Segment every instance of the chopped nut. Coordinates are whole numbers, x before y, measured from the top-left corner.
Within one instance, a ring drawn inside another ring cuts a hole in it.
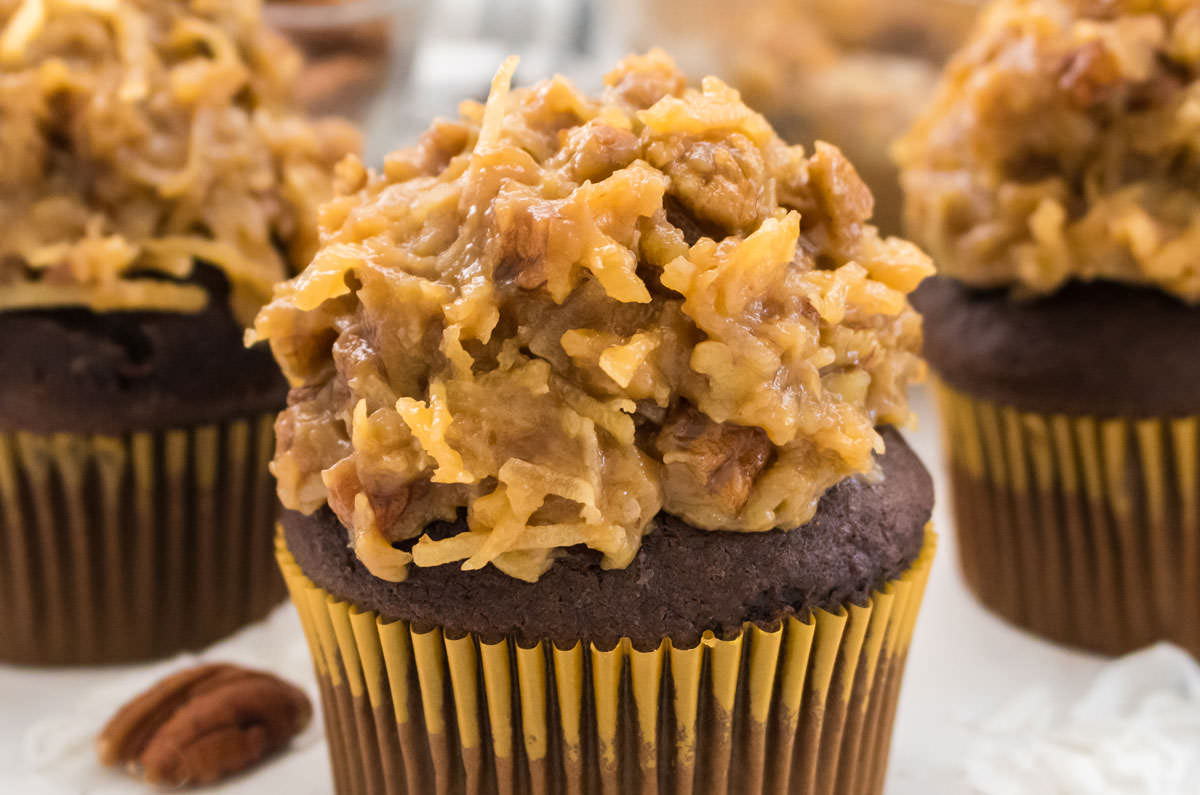
[[[690,482],[690,491],[700,495],[710,495],[720,500],[723,509],[735,514],[748,499],[756,477],[766,464],[772,451],[772,445],[762,429],[715,422],[693,408],[687,407],[676,410],[668,419],[657,438],[657,446],[668,469],[667,477],[678,483]]]
[[[353,520],[355,496],[362,488],[355,469],[353,459],[347,457],[335,464],[327,470],[323,478],[328,488],[327,502],[330,508],[344,525],[348,527],[353,527]]]
[[[496,217],[499,234],[499,248],[501,253],[495,276],[496,281],[501,284],[513,284],[528,291],[546,284],[547,276],[544,258],[548,242],[549,227],[545,221],[536,216],[537,208],[501,206],[496,209]]]
[[[652,52],[646,55],[627,58],[613,70],[605,76],[605,84],[613,89],[615,94],[634,108],[648,108],[665,96],[680,96],[686,87],[686,80],[671,60],[661,53]]]
[[[697,140],[676,136],[652,143],[647,150],[647,159],[671,178],[670,193],[698,219],[714,224],[731,233],[750,231],[774,208],[774,197],[767,192],[766,165],[757,147],[744,135],[732,132],[719,141]]]
[[[1064,60],[1059,85],[1079,107],[1086,108],[1104,101],[1113,95],[1123,82],[1120,67],[1113,55],[1102,43],[1093,41],[1078,49]]]
[[[758,533],[807,523],[828,486],[871,467],[880,427],[906,418],[905,385],[919,374],[920,324],[905,297],[933,267],[926,257],[904,240],[883,240],[870,224],[871,194],[850,164],[833,147],[791,148],[724,83],[711,77],[692,89],[662,52],[627,58],[606,78],[607,90],[589,97],[560,77],[513,89],[514,58],[500,68],[486,103],[462,103],[458,123],[437,123],[418,146],[392,155],[357,193],[341,197],[321,212],[325,245],[302,276],[282,286],[256,324],[257,337],[270,340],[293,385],[323,385],[318,391],[293,391],[274,466],[283,505],[310,513],[326,502],[350,530],[358,558],[380,579],[404,580],[403,558],[422,568],[460,562],[467,571],[491,565],[517,580],[537,580],[560,549],[583,544],[602,554],[605,568],[626,567],[663,509],[698,528]],[[468,530],[435,537],[426,527],[464,515]],[[821,371],[834,363],[846,370],[826,389]],[[695,409],[671,420],[680,405]]]
[[[823,210],[828,214],[831,228],[839,230],[867,221],[873,213],[874,199],[869,189],[851,163],[838,149],[822,142],[817,142],[809,171],[817,193],[824,202]]]
[[[470,140],[470,130],[462,123],[439,118],[421,137],[419,144],[411,148],[394,151],[385,157],[384,169],[387,178],[399,181],[421,175],[433,176],[445,169],[452,159],[462,153]]]
[[[153,784],[174,787],[209,784],[246,769],[282,748],[311,721],[312,706],[302,690],[268,673],[243,668],[229,664],[205,664],[169,676],[121,708],[100,733],[96,747],[102,764],[123,765]]]
[[[628,166],[639,156],[641,145],[638,137],[631,132],[594,121],[569,131],[566,144],[559,156],[567,158],[574,176],[580,181],[601,181],[619,169]]]

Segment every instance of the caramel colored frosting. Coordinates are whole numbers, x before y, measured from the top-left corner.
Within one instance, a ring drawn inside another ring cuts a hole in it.
[[[216,265],[229,277],[234,311],[247,323],[270,297],[273,284],[299,270],[316,250],[318,204],[331,196],[333,166],[345,153],[359,150],[358,135],[341,121],[311,122],[298,114],[291,88],[301,66],[299,54],[262,24],[258,0],[0,0],[0,229],[0,311],[38,307],[80,306],[99,311],[136,310],[199,311],[208,301],[205,289],[187,280],[197,260]]]
[[[322,209],[322,246],[305,272],[281,286],[256,321],[294,387],[280,418],[274,470],[284,505],[308,513],[328,503],[347,527],[358,556],[377,577],[402,580],[408,567],[462,561],[467,570],[493,564],[511,576],[533,581],[552,564],[556,550],[580,543],[600,552],[606,567],[628,566],[656,514],[665,510],[702,529],[744,531],[795,528],[810,519],[823,492],[846,477],[871,471],[882,441],[875,427],[908,420],[906,386],[923,375],[920,322],[906,296],[932,269],[929,260],[908,241],[881,238],[871,225],[872,195],[837,148],[819,143],[812,155],[783,143],[765,120],[715,77],[692,89],[663,53],[628,58],[609,74],[600,97],[585,96],[560,77],[511,91],[512,59],[499,71],[486,104],[463,103],[458,121],[436,121],[416,147],[394,152],[378,175],[348,161],[340,171],[343,194]],[[455,517],[464,510],[470,532],[428,535],[430,523]]]
[[[1002,0],[987,12],[968,43],[949,64],[934,105],[897,148],[907,203],[908,232],[929,249],[945,275],[977,286],[1014,286],[1027,293],[1050,293],[1071,279],[1101,279],[1154,286],[1191,302],[1200,301],[1200,55],[1200,2],[1179,0]]]

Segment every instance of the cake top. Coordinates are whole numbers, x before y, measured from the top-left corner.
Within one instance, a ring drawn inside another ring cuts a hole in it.
[[[882,440],[875,426],[907,421],[906,385],[922,376],[919,320],[906,296],[932,269],[927,257],[907,241],[882,239],[871,225],[872,195],[837,149],[820,143],[812,155],[783,143],[765,120],[715,77],[693,89],[662,52],[628,58],[607,76],[601,96],[586,97],[561,76],[512,90],[513,58],[498,72],[485,105],[466,101],[458,121],[436,121],[415,147],[390,154],[380,174],[347,160],[339,172],[342,194],[321,210],[321,248],[304,273],[280,286],[255,323],[256,337],[268,339],[293,388],[280,420],[274,470],[284,505],[308,513],[327,503],[347,527],[355,550],[375,576],[399,581],[410,563],[428,567],[462,560],[469,570],[492,564],[511,576],[533,581],[552,564],[557,549],[582,544],[602,553],[605,567],[627,567],[656,515],[664,510],[701,529],[744,531],[797,527],[810,519],[823,492],[847,476],[871,471]],[[437,540],[423,533],[431,522],[456,518],[462,510],[471,530]]]
[[[977,286],[1013,286],[1032,293],[1052,292],[1069,279],[1102,279],[1155,286],[1190,302],[1200,301],[1200,69],[1200,3],[1181,0],[1001,0],[986,12],[967,44],[948,65],[935,103],[897,148],[907,201],[906,220],[911,235],[929,249],[944,274]]]
[[[100,311],[139,310],[198,312],[209,300],[204,288],[187,280],[197,260],[221,268],[229,280],[234,313],[247,324],[271,294],[272,284],[300,270],[316,249],[316,207],[331,195],[333,165],[347,152],[358,150],[358,135],[342,121],[311,122],[300,115],[290,91],[301,64],[297,52],[262,23],[258,0],[0,0],[0,229],[0,310],[74,306]]]

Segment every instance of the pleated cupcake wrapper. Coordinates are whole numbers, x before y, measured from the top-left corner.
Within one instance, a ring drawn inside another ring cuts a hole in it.
[[[707,639],[693,649],[674,648],[668,640],[652,651],[637,651],[626,638],[610,651],[580,643],[565,651],[546,641],[527,649],[510,640],[489,644],[469,634],[457,638],[440,629],[424,631],[338,600],[306,578],[279,537],[277,555],[310,645],[321,688],[336,790],[341,795],[575,794],[678,793],[822,793],[826,795],[874,795],[882,791],[897,697],[908,648],[937,540],[930,529],[921,555],[908,572],[871,596],[866,606],[848,606],[836,613],[820,611],[807,621],[788,619],[774,632],[748,624],[734,640]]]
[[[938,385],[962,565],[968,583],[986,605],[1012,621],[1050,639],[1104,653],[1124,653],[1158,640],[1172,640],[1200,656],[1200,417],[1156,418],[1107,418],[1023,412],[1011,407],[977,400],[943,385]]]
[[[149,659],[208,644],[261,617],[283,598],[284,590],[272,554],[276,513],[274,487],[267,466],[273,451],[273,415],[259,415],[219,424],[133,433],[121,436],[0,432],[0,661],[34,664],[100,664]]]

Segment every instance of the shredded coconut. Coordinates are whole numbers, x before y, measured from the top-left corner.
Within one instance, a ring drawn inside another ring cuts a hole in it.
[[[933,106],[897,147],[906,198],[906,222],[911,235],[930,250],[942,273],[979,286],[1015,286],[1032,293],[1052,292],[1069,279],[1104,279],[1155,286],[1193,303],[1200,300],[1200,147],[1200,2],[1181,0],[1002,0],[989,9],[968,43],[949,64]]]
[[[920,322],[906,296],[932,269],[927,257],[906,241],[881,238],[871,224],[872,195],[837,148],[819,143],[812,155],[784,144],[736,92],[714,77],[691,89],[665,54],[629,57],[607,77],[603,95],[589,98],[560,77],[512,90],[512,60],[498,72],[486,105],[463,103],[459,121],[437,121],[416,147],[392,153],[380,174],[347,166],[346,193],[322,210],[323,245],[308,269],[280,289],[255,323],[258,337],[268,339],[295,389],[279,422],[275,471],[283,504],[308,513],[328,504],[346,525],[360,557],[374,574],[394,580],[409,562],[428,567],[462,560],[469,570],[492,564],[516,578],[537,579],[561,548],[582,543],[602,553],[606,567],[628,566],[654,517],[663,509],[703,529],[748,531],[798,527],[810,519],[823,492],[843,478],[870,470],[882,442],[875,426],[907,421],[906,386],[922,376]],[[431,522],[454,519],[464,510],[470,531],[444,538],[425,533]]]
[[[345,122],[311,122],[300,115],[291,90],[301,64],[295,51],[262,23],[255,0],[0,0],[0,229],[0,311],[36,307],[80,306],[103,312],[134,309],[193,312],[207,303],[206,289],[188,280],[196,261],[220,267],[230,283],[233,310],[246,323],[270,296],[273,284],[299,270],[316,250],[317,206],[332,195],[333,166],[345,153],[359,150],[358,136]]]

